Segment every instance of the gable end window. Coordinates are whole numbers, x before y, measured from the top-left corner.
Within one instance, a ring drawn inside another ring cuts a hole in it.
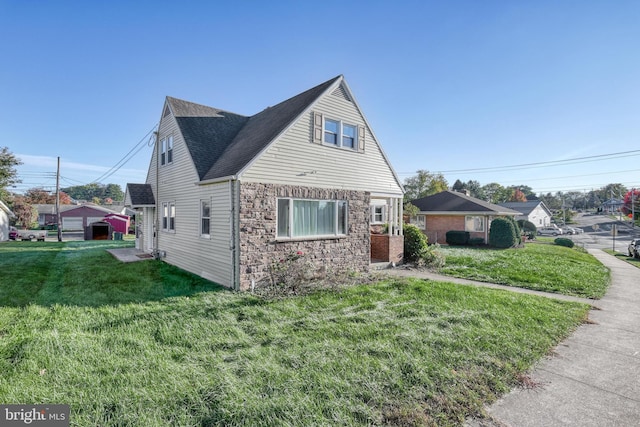
[[[325,237],[342,236],[347,234],[347,202],[339,200],[284,199],[278,199],[277,216],[277,237],[282,238],[317,237]]]
[[[173,139],[172,135],[162,139],[160,143],[160,164],[162,165],[169,164],[173,162]]]
[[[324,123],[323,144],[349,149],[354,151],[358,150],[358,136],[359,134],[357,126],[345,123],[341,121],[325,118]]]

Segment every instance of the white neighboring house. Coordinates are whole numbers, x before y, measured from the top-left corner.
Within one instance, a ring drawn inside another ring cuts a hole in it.
[[[398,255],[402,261],[402,211],[403,187],[343,77],[338,76],[252,116],[246,116],[170,97],[166,97],[145,184],[127,184],[125,205],[137,211],[137,248],[156,254],[167,262],[230,288],[245,290],[268,277],[268,269],[275,262],[299,251],[321,271],[368,271],[371,261],[371,223],[385,223],[390,246],[400,247]]]
[[[10,210],[6,204],[0,201],[0,241],[5,241],[9,239],[9,234],[10,226],[9,224],[10,218],[14,218],[15,216],[11,210]]]
[[[537,228],[549,226],[551,225],[552,213],[541,200],[532,200],[525,202],[509,202],[501,203],[498,205],[520,212],[520,215],[516,217],[516,221],[521,219],[529,221],[534,224]]]

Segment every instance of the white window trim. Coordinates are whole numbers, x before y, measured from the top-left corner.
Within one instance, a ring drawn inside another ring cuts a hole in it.
[[[487,222],[485,217],[480,215],[466,215],[465,218],[465,231],[472,232],[485,232],[486,228],[486,222]],[[481,224],[482,226],[480,230],[470,229],[467,226],[468,218],[480,218],[481,220]]]
[[[322,145],[338,148],[349,151],[358,152],[359,144],[359,129],[358,125],[329,117],[325,117],[323,114],[322,127]],[[325,142],[326,125],[327,121],[334,122],[338,124],[338,130],[336,136],[337,144]],[[343,145],[344,131],[344,126],[349,126],[354,128],[353,147],[348,147]]]
[[[377,204],[375,205],[371,205],[371,224],[383,224],[387,222],[387,205]],[[381,218],[380,220],[376,220],[376,218],[377,214],[376,209],[380,208],[381,210]]]
[[[298,241],[303,240],[316,240],[342,238],[347,237],[349,224],[348,220],[349,212],[349,204],[347,200],[331,199],[309,199],[285,197],[279,197],[276,201],[276,240],[283,241],[289,241],[294,240]],[[305,201],[333,202],[335,207],[334,212],[334,218],[335,230],[333,234],[298,236],[293,236],[293,214],[294,216],[293,201]],[[288,215],[288,236],[282,236],[278,235],[279,216],[278,213],[279,209],[277,207],[280,200],[287,200],[289,204]],[[346,209],[344,223],[344,233],[339,233],[339,211],[338,207],[340,203],[344,203],[346,205]]]
[[[173,156],[174,146],[173,135],[168,135],[160,140],[160,154],[159,158],[160,162],[160,166],[165,166],[169,165],[173,163]]]
[[[211,230],[212,220],[211,216],[212,210],[212,204],[211,199],[201,199],[199,205],[200,227],[200,237],[204,239],[211,239]],[[209,233],[203,233],[203,229],[202,224],[204,219],[209,219]],[[209,206],[209,216],[207,217],[203,216],[203,203],[207,202]]]
[[[161,230],[166,233],[175,233],[176,219],[176,208],[175,201],[168,201],[166,202],[162,202],[161,217]],[[165,210],[167,211],[166,222],[166,226],[165,223]],[[173,229],[171,226],[171,218],[173,218]],[[173,216],[171,215],[173,210]]]
[[[410,219],[410,223],[417,226],[420,230],[426,230],[426,215],[424,214],[418,214],[416,215],[411,217]]]

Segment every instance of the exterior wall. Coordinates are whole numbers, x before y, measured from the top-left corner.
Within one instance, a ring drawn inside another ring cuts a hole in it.
[[[366,125],[365,120],[355,104],[340,97],[327,93],[305,114],[292,126],[253,164],[242,174],[243,182],[259,182],[327,188],[367,191],[373,194],[394,195],[402,198],[403,192],[371,131]],[[314,112],[322,113],[327,118],[342,120],[352,125],[365,126],[365,143],[363,152],[318,144],[312,142]]]
[[[404,236],[381,234],[371,234],[371,261],[390,262],[398,264],[402,263],[404,255]]]
[[[446,244],[446,232],[452,230],[465,231],[465,215],[426,215],[426,227],[425,234],[427,235],[429,243],[433,243]],[[485,232],[470,232],[470,238],[484,238],[486,243],[488,230]],[[488,229],[490,220],[489,218],[485,225]]]
[[[180,133],[175,120],[171,114],[161,120],[157,141],[146,182],[152,186],[158,207],[155,211],[154,227],[157,238],[157,247],[166,262],[227,287],[233,287],[233,268],[231,248],[231,198],[229,182],[197,186],[198,176],[189,152]],[[173,135],[173,163],[164,165],[158,165],[159,141],[169,135]],[[200,235],[200,200],[211,200],[211,208],[210,237],[206,238]],[[162,202],[175,202],[175,231],[162,230]],[[150,220],[145,217],[144,221]]]
[[[304,187],[299,186],[251,183],[241,183],[240,190],[239,228],[240,289],[245,290],[250,288],[252,281],[268,280],[268,270],[271,263],[280,259],[293,252],[302,251],[308,259],[320,270],[326,269],[363,272],[368,271],[370,262],[369,205],[370,195],[363,191],[353,191]],[[348,200],[348,235],[343,237],[308,239],[277,239],[277,197],[287,197],[332,200]]]
[[[60,213],[61,219],[68,218],[82,218],[82,230],[84,230],[87,226],[93,222],[103,219],[109,213],[99,209],[95,209],[91,207],[87,206],[80,206],[80,207],[63,211]]]
[[[7,213],[2,209],[0,209],[0,241],[5,241],[9,239],[9,217]]]
[[[543,208],[539,204],[529,215],[526,219],[531,222],[538,227],[550,226],[550,222],[551,218]]]

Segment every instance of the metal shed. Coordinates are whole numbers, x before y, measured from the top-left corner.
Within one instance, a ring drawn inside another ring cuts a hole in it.
[[[85,227],[84,238],[86,240],[112,240],[113,230],[113,226],[109,222],[103,221],[97,221],[92,223]]]

